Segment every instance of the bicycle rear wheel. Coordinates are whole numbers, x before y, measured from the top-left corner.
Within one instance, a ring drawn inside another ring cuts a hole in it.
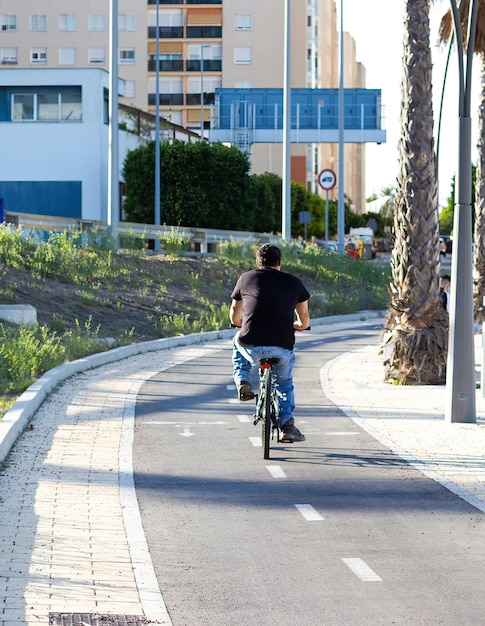
[[[271,371],[269,368],[264,370],[263,380],[264,400],[262,409],[263,413],[262,428],[263,454],[264,459],[270,459],[270,441],[272,425],[272,412],[271,389],[272,380],[271,379]]]

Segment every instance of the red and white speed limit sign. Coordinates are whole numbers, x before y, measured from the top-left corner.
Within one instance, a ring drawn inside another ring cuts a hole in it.
[[[330,190],[334,188],[336,184],[336,175],[334,171],[330,169],[324,169],[319,173],[318,178],[318,182],[321,187],[326,191]]]

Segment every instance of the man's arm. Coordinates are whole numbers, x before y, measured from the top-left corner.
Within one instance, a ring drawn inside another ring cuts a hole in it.
[[[298,331],[302,331],[307,329],[310,324],[310,318],[308,308],[308,300],[297,304],[295,310],[297,319],[294,323],[294,329]]]
[[[233,299],[231,303],[230,310],[230,321],[234,326],[241,327],[242,323],[243,309],[243,305],[242,300],[235,300]]]

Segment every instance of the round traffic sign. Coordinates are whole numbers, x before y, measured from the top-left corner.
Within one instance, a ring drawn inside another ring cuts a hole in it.
[[[334,188],[336,184],[336,175],[334,171],[330,169],[324,169],[319,173],[318,178],[318,182],[322,189],[326,190],[330,190]]]

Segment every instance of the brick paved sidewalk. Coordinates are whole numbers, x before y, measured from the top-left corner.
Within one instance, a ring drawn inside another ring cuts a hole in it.
[[[109,614],[113,616],[146,616],[162,624],[171,624],[156,582],[144,535],[136,517],[139,513],[130,485],[131,469],[131,435],[126,429],[134,403],[134,391],[146,379],[157,372],[210,350],[222,348],[220,342],[216,347],[209,345],[162,350],[136,356],[80,373],[68,380],[48,397],[37,412],[30,426],[17,441],[0,473],[0,622],[2,626],[46,626],[53,614]]]

